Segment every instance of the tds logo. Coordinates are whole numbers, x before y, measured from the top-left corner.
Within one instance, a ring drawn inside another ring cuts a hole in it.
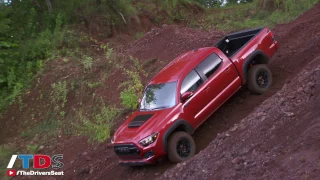
[[[51,157],[47,155],[35,154],[36,155],[28,154],[22,154],[18,155],[12,155],[12,156],[8,165],[7,168],[10,169],[12,168],[17,158],[21,159],[22,163],[22,168],[27,169],[29,168],[29,163],[30,159],[33,159],[33,168],[38,169],[42,169],[49,168],[50,166],[54,169],[62,168],[65,165],[59,160],[63,159],[63,155],[61,154],[54,155]]]

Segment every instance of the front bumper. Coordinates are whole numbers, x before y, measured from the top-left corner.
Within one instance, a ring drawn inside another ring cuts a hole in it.
[[[114,148],[114,150],[119,159],[119,163],[123,165],[138,166],[152,164],[156,163],[159,158],[164,156],[166,154],[161,150],[155,147],[156,143],[150,145],[150,147],[144,147],[138,146],[132,143],[124,144],[115,144],[117,143],[113,144]]]

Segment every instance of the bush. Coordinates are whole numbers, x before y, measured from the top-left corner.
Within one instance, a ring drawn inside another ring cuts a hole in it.
[[[51,93],[51,101],[54,106],[54,111],[57,112],[63,108],[64,108],[65,105],[67,101],[67,96],[69,92],[69,90],[67,86],[67,82],[65,81],[62,82],[54,83],[51,85],[52,90]],[[62,112],[61,116],[63,114]]]
[[[140,74],[146,75],[146,73],[142,70],[141,65],[140,65],[138,60],[131,57],[129,58],[134,61],[135,66],[131,69],[123,69],[125,75],[129,77],[129,80],[119,85],[121,86],[118,87],[125,87],[125,88],[120,94],[120,99],[122,100],[122,104],[125,108],[132,109],[136,109],[138,105],[138,98],[142,96],[142,92],[144,87],[141,81]]]
[[[266,0],[271,3],[265,8],[262,7],[264,0],[257,0],[250,3],[232,4],[221,7],[216,7],[208,9],[206,16],[205,15],[206,20],[204,25],[206,29],[217,28],[226,31],[234,31],[242,29],[260,27],[264,26],[271,27],[276,24],[289,22],[296,18],[304,12],[312,7],[319,0],[306,0],[302,1],[298,0]]]
[[[98,112],[94,115],[91,117],[86,116],[86,115],[83,111],[79,111],[78,114],[78,118],[80,122],[80,124],[76,124],[75,126],[79,133],[79,135],[83,135],[88,137],[89,138],[89,142],[96,142],[101,143],[105,141],[106,139],[110,137],[110,128],[112,125],[113,120],[116,118],[119,113],[119,109],[107,107],[103,104],[100,108],[99,112]]]
[[[135,89],[130,87],[125,89],[120,93],[120,97],[122,101],[122,105],[126,108],[131,109],[136,109],[138,106],[138,99],[139,97],[135,91]]]
[[[83,60],[80,62],[82,63],[85,70],[90,71],[92,70],[93,60],[93,58],[88,56],[85,56]]]

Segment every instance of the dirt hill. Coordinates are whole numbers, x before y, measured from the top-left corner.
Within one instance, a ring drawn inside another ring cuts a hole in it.
[[[165,159],[157,165],[141,167],[130,167],[118,165],[118,160],[109,144],[109,140],[97,146],[90,145],[87,138],[81,137],[56,137],[58,142],[48,142],[40,152],[44,154],[64,154],[64,169],[65,175],[61,177],[41,177],[45,179],[148,179],[202,179],[300,179],[304,178],[315,179],[319,174],[319,127],[319,111],[320,101],[319,97],[320,83],[319,79],[320,73],[320,2],[315,7],[307,12],[291,23],[278,25],[272,29],[281,47],[271,62],[270,67],[274,77],[274,83],[269,92],[260,96],[252,95],[246,88],[242,89],[215,113],[196,132],[193,136],[196,142],[198,154],[187,162],[175,165],[170,163]],[[73,114],[80,106],[80,102],[84,104],[87,109],[94,109],[96,101],[90,99],[94,93],[108,102],[120,105],[118,85],[125,80],[124,75],[119,71],[111,71],[107,61],[101,55],[102,50],[95,44],[92,49],[96,48],[96,62],[92,72],[83,73],[80,66],[72,61],[65,62],[62,58],[54,61],[47,66],[43,75],[33,84],[31,89],[22,100],[29,109],[34,109],[40,112],[45,111],[50,92],[50,85],[59,80],[85,82],[94,81],[104,76],[107,71],[111,72],[105,80],[101,81],[101,85],[95,88],[82,87],[82,84],[75,84],[76,88],[83,90],[86,94],[79,96],[74,90],[68,93],[66,114]],[[214,31],[207,31],[175,25],[164,25],[160,27],[154,28],[136,41],[116,46],[115,51],[120,55],[127,56],[132,55],[140,60],[144,69],[150,74],[143,80],[144,84],[157,72],[178,55],[188,50],[214,45],[226,32]],[[17,137],[13,140],[9,138],[21,131],[31,123],[35,124],[39,121],[46,118],[44,114],[34,113],[32,119],[29,111],[19,111],[19,104],[11,106],[4,116],[0,126],[8,130],[0,132],[2,138],[1,142],[15,141],[19,144],[21,137]],[[116,129],[125,119],[129,112],[124,112],[115,122]],[[37,142],[37,135],[31,142]],[[43,90],[42,95],[39,89]],[[23,124],[19,122],[25,120]]]
[[[132,167],[120,166],[112,149],[105,143],[94,148],[88,145],[85,138],[80,137],[64,140],[53,153],[63,153],[65,158],[65,165],[64,169],[66,174],[62,179],[153,179],[158,176],[164,179],[179,178],[199,179],[198,177],[210,179],[259,178],[275,179],[305,177],[310,178],[314,175],[319,175],[316,165],[319,161],[319,153],[317,144],[319,131],[316,127],[319,121],[316,109],[319,105],[319,79],[319,58],[320,48],[319,44],[320,32],[320,3],[293,22],[277,26],[273,30],[282,47],[272,60],[270,67],[274,75],[274,84],[269,92],[262,96],[252,95],[244,88],[222,107],[195,133],[194,137],[200,152],[196,157],[182,164],[172,165],[166,160],[158,165],[143,167]],[[131,54],[147,62],[152,60],[147,70],[156,72],[180,53],[197,47],[210,46],[220,38],[224,33],[215,31],[209,32],[177,26],[166,25],[162,27],[153,29],[142,38],[133,43],[118,48],[119,53]],[[298,74],[307,65],[305,70]],[[122,122],[123,118],[118,123]]]

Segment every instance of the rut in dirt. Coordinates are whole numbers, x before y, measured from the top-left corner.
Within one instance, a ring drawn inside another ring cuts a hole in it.
[[[296,20],[290,23],[277,26],[272,30],[280,44],[280,49],[272,59],[269,66],[274,75],[274,83],[269,92],[260,96],[253,95],[245,88],[242,89],[228,101],[203,124],[196,132],[194,136],[198,152],[207,147],[210,142],[216,138],[217,134],[221,133],[227,130],[235,124],[237,124],[264,101],[281,89],[284,84],[289,82],[293,77],[313,59],[319,54],[320,30],[320,2],[314,8],[305,13]],[[128,167],[119,165],[116,157],[112,149],[103,144],[95,148],[89,147],[83,138],[75,138],[70,141],[64,142],[56,151],[64,154],[66,158],[65,171],[65,175],[62,179],[77,179],[81,178],[88,179],[153,179],[165,172],[167,169],[174,166],[165,159],[160,163],[156,165],[144,167]],[[210,46],[222,37],[225,33],[214,31],[209,32],[177,26],[166,25],[160,28],[155,28],[139,40],[122,48],[120,52],[124,54],[131,54],[142,60],[156,59],[148,68],[151,71],[155,71],[152,75],[159,70],[178,55],[188,50],[203,47]]]

